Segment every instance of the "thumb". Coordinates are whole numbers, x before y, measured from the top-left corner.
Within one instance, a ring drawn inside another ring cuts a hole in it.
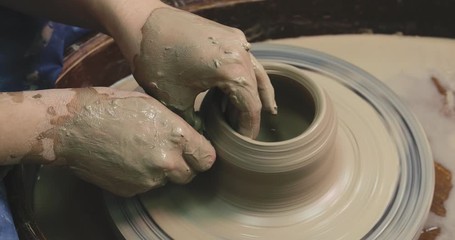
[[[194,128],[200,132],[202,129],[201,119],[194,113],[194,103],[196,96],[202,91],[199,89],[193,89],[185,85],[175,84],[175,81],[162,81],[163,79],[159,80],[160,76],[155,75],[154,71],[150,71],[150,67],[147,63],[151,61],[150,59],[140,59],[139,57],[135,57],[133,74],[138,83],[145,91],[149,95],[159,101],[175,113],[181,117]]]

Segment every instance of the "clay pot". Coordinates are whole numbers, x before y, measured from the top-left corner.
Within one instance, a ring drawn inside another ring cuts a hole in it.
[[[324,186],[330,185],[330,180],[326,177],[330,171],[334,142],[337,129],[337,119],[330,99],[321,88],[298,69],[289,65],[265,62],[263,63],[275,89],[277,104],[279,108],[278,115],[272,115],[263,111],[261,118],[261,125],[260,132],[256,140],[245,137],[236,132],[228,123],[225,118],[226,98],[220,91],[214,90],[210,91],[204,99],[201,111],[204,117],[206,135],[217,151],[217,168],[218,190],[222,198],[234,205],[241,205],[251,210],[257,209],[262,212],[267,209],[275,211],[297,207],[306,201],[302,200],[309,196],[318,196],[317,192],[323,190]]]

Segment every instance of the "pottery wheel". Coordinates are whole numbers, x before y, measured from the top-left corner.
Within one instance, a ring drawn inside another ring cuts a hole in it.
[[[111,216],[121,235],[126,239],[236,239],[275,239],[280,238],[293,239],[412,239],[418,235],[429,210],[433,189],[433,172],[424,169],[432,169],[432,158],[423,131],[413,115],[408,111],[391,91],[371,75],[344,61],[322,53],[306,49],[278,45],[263,44],[254,46],[253,53],[258,59],[286,63],[298,67],[320,85],[332,99],[334,107],[339,119],[338,133],[335,142],[335,151],[333,165],[330,175],[333,180],[331,185],[312,196],[306,196],[294,205],[280,208],[276,211],[268,209],[261,210],[233,205],[219,196],[210,172],[201,174],[187,186],[169,185],[134,198],[128,199],[118,198],[106,193],[105,198]],[[133,80],[128,79],[113,86],[132,91],[138,87]]]

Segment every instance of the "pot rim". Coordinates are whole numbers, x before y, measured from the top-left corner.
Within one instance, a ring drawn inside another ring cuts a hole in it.
[[[272,142],[259,141],[242,135],[234,130],[221,116],[222,115],[220,109],[216,107],[211,107],[211,110],[214,110],[216,114],[213,114],[216,118],[222,131],[228,133],[242,142],[242,144],[248,144],[252,146],[275,147],[290,145],[301,141],[306,138],[313,138],[317,127],[320,126],[326,115],[328,108],[328,101],[325,93],[323,89],[301,71],[299,69],[287,64],[279,63],[268,61],[260,61],[268,75],[279,75],[293,80],[301,85],[310,93],[315,105],[315,113],[311,123],[304,131],[292,138],[280,141]],[[278,112],[279,114],[279,107]]]

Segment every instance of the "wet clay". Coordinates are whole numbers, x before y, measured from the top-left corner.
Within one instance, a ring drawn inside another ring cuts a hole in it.
[[[131,97],[119,98],[97,93],[95,89],[76,90],[75,100],[67,104],[68,111],[75,115],[51,131],[54,138],[57,163],[68,165],[78,176],[105,189],[123,196],[131,196],[165,184],[168,179],[177,183],[186,183],[192,179],[197,172],[207,170],[212,165],[214,158],[214,152],[209,148],[204,150],[209,144],[204,138],[193,132],[190,127],[162,105],[144,95],[140,97]]]
[[[83,179],[121,196],[131,196],[165,184],[168,180],[177,183],[186,183],[192,179],[196,173],[207,170],[213,164],[215,156],[214,150],[207,140],[192,129],[188,124],[157,101],[144,94],[139,93],[118,91],[107,88],[82,88],[76,89],[45,90],[34,92],[25,92],[21,103],[17,101],[18,94],[0,96],[0,105],[8,117],[2,120],[0,142],[0,159],[2,164],[28,162],[67,166]],[[23,127],[21,134],[17,134],[18,129],[7,123],[8,119],[24,121],[18,127]]]
[[[21,92],[11,92],[7,93],[7,94],[12,97],[13,102],[18,103],[19,103],[23,102],[24,98],[23,93]]]
[[[331,239],[342,236],[343,239],[358,239],[365,235],[379,220],[394,194],[398,176],[398,157],[387,131],[374,110],[360,98],[342,86],[326,79],[316,79],[333,100],[333,110],[330,109],[319,91],[306,90],[300,96],[311,96],[313,106],[307,103],[293,102],[293,105],[301,106],[296,114],[308,111],[304,119],[310,125],[302,124],[303,130],[277,127],[280,131],[288,129],[291,133],[277,141],[255,141],[237,134],[226,122],[224,116],[218,111],[207,110],[206,116],[219,116],[212,121],[206,120],[206,129],[217,151],[218,159],[214,170],[208,175],[200,176],[187,187],[182,187],[170,185],[164,189],[142,195],[140,199],[148,214],[165,234],[175,239],[184,239],[188,236],[199,239],[223,238],[228,239],[275,239],[280,238],[293,239],[312,238]],[[288,87],[281,88],[279,82],[296,76],[285,75],[285,77],[272,77],[276,89],[288,90]],[[328,113],[336,113],[338,117],[338,131],[332,131],[329,122],[334,122],[334,116]],[[280,75],[278,70],[268,69],[274,65],[264,65],[271,75]],[[210,106],[220,107],[219,102],[205,99]],[[134,232],[123,232],[125,237],[135,238]],[[331,136],[331,141],[323,141],[320,135]],[[303,145],[301,139],[313,140]],[[277,96],[287,96],[277,91]],[[351,228],[354,220],[357,228]],[[304,89],[313,89],[304,84]],[[301,72],[297,71],[293,73],[301,76]],[[267,133],[268,137],[275,138]]]
[[[445,167],[439,163],[435,161],[435,169],[436,177],[435,192],[432,203],[431,208],[431,212],[438,216],[442,217],[446,217],[447,211],[445,205],[453,187],[452,182],[452,175],[450,171]],[[426,226],[423,230],[419,240],[435,240],[441,232],[441,228],[436,226]]]
[[[274,115],[262,110],[260,129],[258,136],[256,140],[264,142],[278,142],[294,138],[303,133],[311,124],[315,117],[315,104],[311,95],[304,87],[292,80],[278,75],[271,75],[270,78],[275,90],[275,99],[278,105],[281,106],[278,114]]]
[[[263,69],[249,52],[249,44],[241,31],[208,20],[180,10],[165,8],[160,8],[153,11],[142,28],[142,39],[140,53],[134,57],[134,75],[144,90],[180,115],[197,129],[201,129],[201,124],[194,112],[193,106],[196,96],[201,92],[216,86],[228,95],[230,101],[238,111],[238,131],[247,136],[255,138],[259,130],[260,114],[262,106],[267,111],[275,113],[277,108],[275,103],[273,89],[268,78]]]
[[[40,94],[35,94],[37,95],[33,95],[32,98],[38,99],[36,98],[40,98],[43,96]]]
[[[315,195],[329,184],[331,178],[324,178],[328,173],[332,165],[331,159],[333,155],[332,146],[337,127],[332,105],[329,99],[325,98],[325,93],[319,88],[293,72],[285,72],[287,68],[267,63],[266,67],[276,91],[276,99],[280,106],[280,111],[277,115],[267,116],[267,120],[261,124],[261,129],[257,141],[251,142],[246,139],[239,139],[233,142],[226,139],[235,139],[239,136],[224,135],[220,132],[233,131],[225,124],[216,124],[224,121],[218,117],[223,116],[217,109],[223,109],[218,105],[222,102],[216,94],[209,93],[205,98],[202,107],[202,112],[205,117],[206,126],[208,135],[218,149],[223,149],[219,154],[219,170],[215,174],[217,179],[220,196],[227,201],[233,204],[242,204],[261,212],[271,209],[276,212],[302,205],[301,199],[305,196]],[[287,150],[299,146],[300,150]],[[260,145],[269,141],[271,145]],[[291,157],[286,153],[291,153],[296,157]],[[311,129],[304,133],[311,124]],[[304,82],[298,82],[301,78]],[[217,144],[223,142],[222,146]]]
[[[201,239],[208,239],[214,236],[230,239],[247,239],[254,237],[265,239],[274,239],[279,238],[294,239],[311,238],[315,236],[325,239],[343,236],[347,239],[358,239],[371,229],[382,215],[393,195],[398,175],[397,161],[397,156],[389,139],[378,130],[384,128],[371,109],[359,99],[341,90],[342,86],[331,86],[330,82],[324,82],[326,89],[333,98],[336,109],[348,109],[337,111],[340,121],[339,134],[334,138],[332,153],[314,158],[309,157],[316,155],[302,153],[297,150],[306,149],[301,145],[286,145],[286,141],[271,143],[248,140],[232,132],[234,141],[226,141],[233,137],[225,133],[223,128],[206,126],[207,131],[215,131],[210,135],[219,157],[215,177],[217,185],[214,197],[200,199],[184,192],[172,191],[157,198],[150,194],[142,199],[152,217],[163,230],[173,238],[180,239],[189,234]],[[300,175],[284,167],[294,160],[301,163],[293,165],[293,169],[300,169]],[[356,229],[349,228],[349,220],[362,218],[362,222],[355,221]],[[364,115],[370,116],[366,122],[356,111],[352,112],[353,105]],[[187,204],[176,203],[172,199],[189,198]],[[382,180],[375,183],[368,180],[375,175]],[[296,138],[303,136],[313,130],[311,126]],[[380,146],[388,148],[378,151],[370,146]],[[323,130],[330,129],[317,120]],[[322,111],[316,107],[316,119]],[[297,181],[297,175],[306,180]],[[299,159],[298,156],[307,156],[307,159]],[[309,164],[312,158],[315,165]],[[238,168],[225,168],[234,165]],[[180,224],[184,225],[185,229],[180,228]],[[346,232],[347,227],[353,231]],[[367,201],[363,196],[369,196]],[[384,169],[383,164],[389,166]]]
[[[444,217],[446,216],[446,209],[444,204],[448,198],[451,191],[453,187],[452,182],[452,175],[450,171],[438,162],[435,162],[436,180],[435,191],[431,208],[432,212],[439,216]]]
[[[419,240],[433,240],[437,239],[438,235],[440,235],[441,231],[442,230],[438,227],[433,227],[425,229],[424,229],[421,234],[419,238]]]

